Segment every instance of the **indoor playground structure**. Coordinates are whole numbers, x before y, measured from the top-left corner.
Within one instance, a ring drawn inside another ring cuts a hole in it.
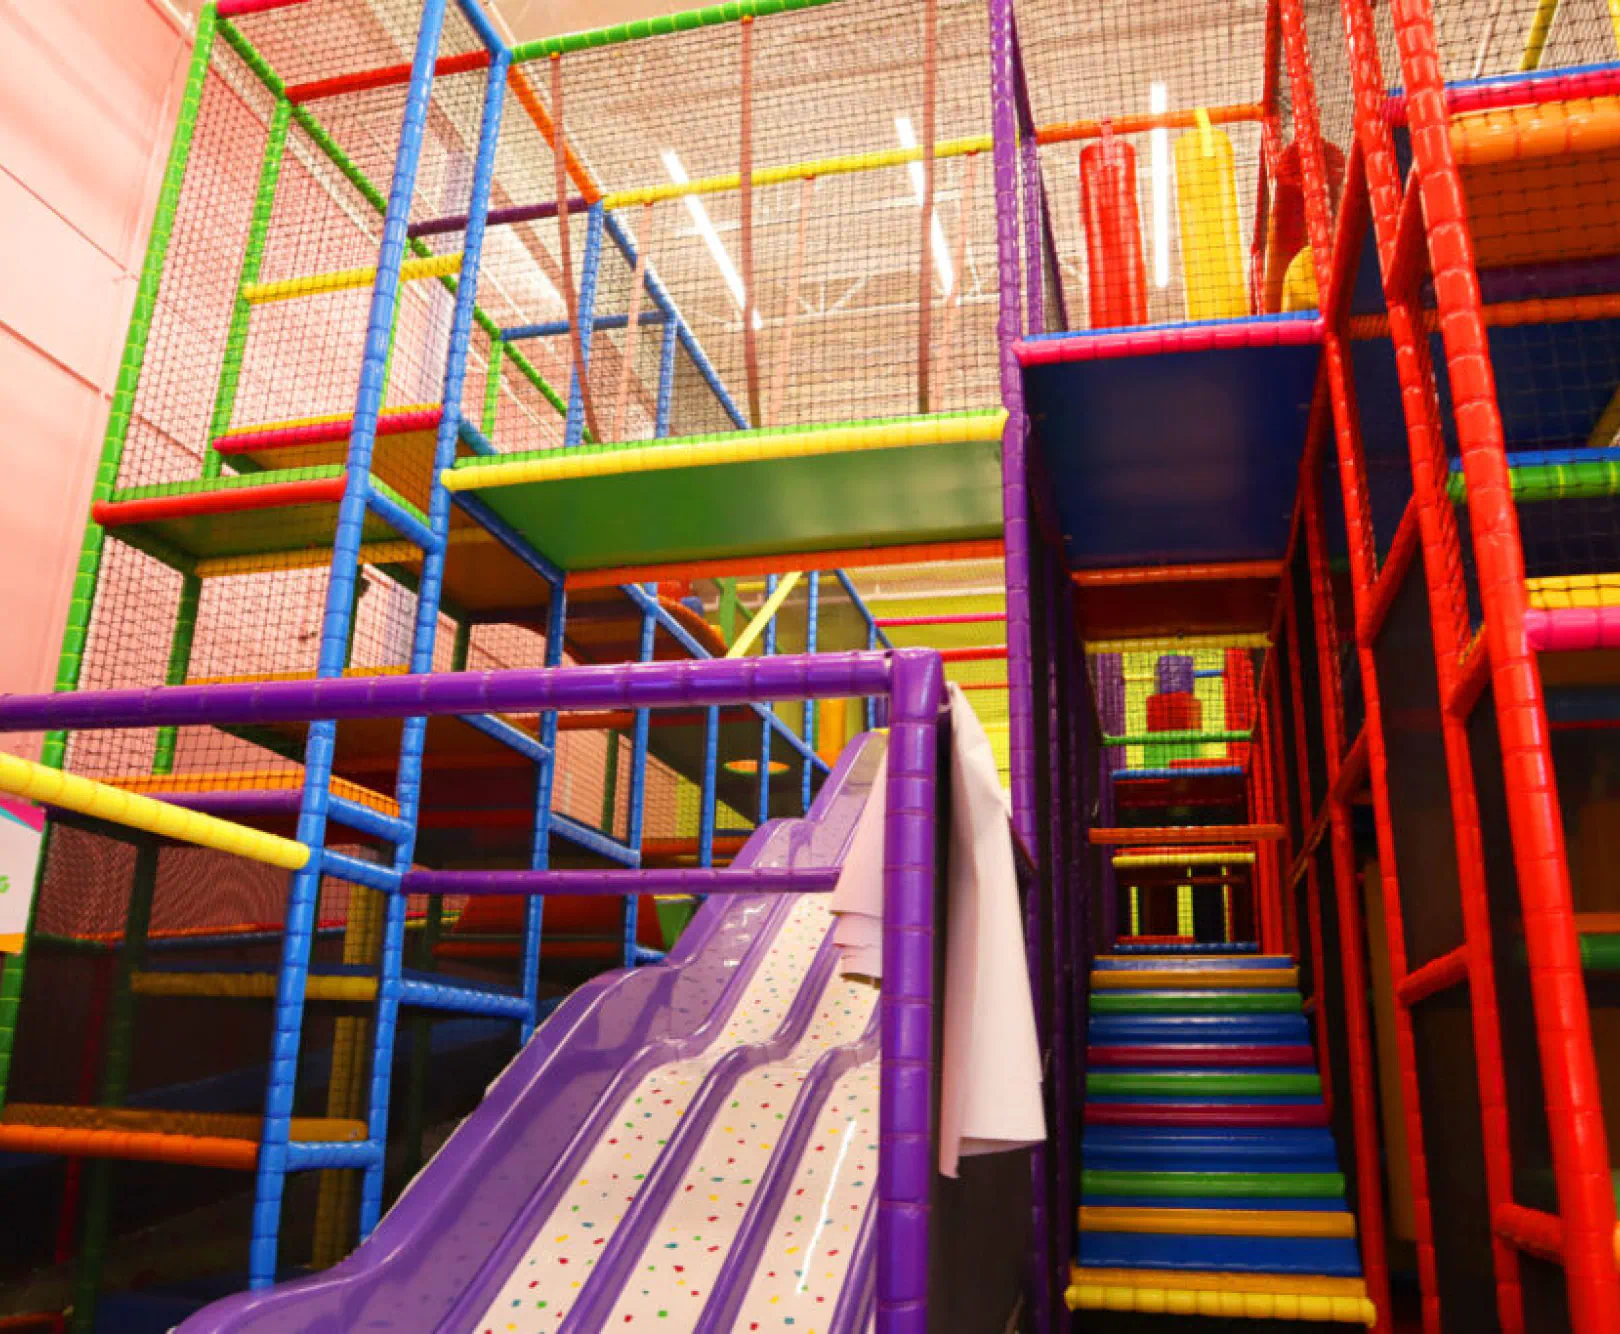
[[[52,1276],[0,1312],[0,1328],[216,1334],[371,1330],[582,1334],[614,1327],[814,1334],[1260,1328],[1609,1333],[1620,1329],[1614,1140],[1620,1122],[1620,9],[1614,0],[743,0],[515,43],[499,0],[208,0],[202,6],[99,459],[54,692],[0,697],[0,732],[44,734],[38,761],[0,754],[0,784],[34,896],[0,936],[0,1172],[33,1212],[18,1264]],[[958,1041],[964,996],[1017,1013],[1027,984],[1044,1137],[980,1132],[963,1109],[1016,1092]],[[225,1198],[207,1239],[143,1261],[139,1236]],[[974,992],[996,947],[996,902],[1015,912],[1016,985]],[[975,753],[1007,800],[969,801]],[[877,947],[851,964],[862,894]]]

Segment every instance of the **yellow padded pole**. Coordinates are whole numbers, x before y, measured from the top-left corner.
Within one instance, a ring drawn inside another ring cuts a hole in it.
[[[783,578],[774,592],[762,605],[758,611],[727,651],[726,658],[738,658],[744,656],[756,641],[793,591],[802,577],[802,572],[793,572]]]
[[[0,791],[29,800],[164,837],[222,851],[284,869],[297,870],[308,864],[311,852],[307,845],[197,812],[190,811],[78,776],[69,774],[8,754],[0,754]]]
[[[242,286],[241,298],[252,304],[294,299],[371,286],[376,280],[376,267],[372,266]],[[449,276],[459,272],[463,256],[459,253],[411,259],[402,262],[399,278],[402,282]]]

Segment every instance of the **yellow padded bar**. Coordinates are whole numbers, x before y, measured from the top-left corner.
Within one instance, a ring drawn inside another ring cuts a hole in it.
[[[241,288],[241,298],[252,304],[300,298],[369,286],[375,282],[377,270],[374,266],[262,283],[247,284]],[[410,259],[403,262],[400,271],[400,282],[448,276],[459,273],[463,256],[458,252],[453,254]]]
[[[238,435],[281,432],[306,427],[353,421],[353,410],[347,411],[236,426],[219,437],[225,439]],[[441,404],[435,402],[392,406],[381,408],[382,415],[415,414],[440,411]]]
[[[751,185],[756,188],[789,182],[905,165],[923,160],[922,146],[897,148],[761,168],[752,172]],[[608,194],[600,201],[607,208],[624,208],[676,198],[737,191],[742,183],[738,172],[713,177],[634,188]],[[991,136],[983,135],[938,142],[933,153],[936,159],[988,152],[993,148]]]
[[[0,790],[22,798],[156,835],[222,851],[288,870],[297,870],[307,865],[312,851],[302,843],[255,830],[211,816],[188,810],[6,754],[0,754]]]
[[[654,444],[647,447],[594,451],[575,449],[549,451],[544,457],[444,471],[440,476],[450,491],[480,490],[535,482],[815,456],[952,443],[1000,441],[1005,420],[1004,410],[967,416],[924,417],[899,422],[810,430],[763,431]]]
[[[1248,970],[1238,969],[1143,969],[1099,970],[1092,973],[1091,983],[1093,989],[1170,988],[1178,990],[1265,987],[1292,988],[1298,986],[1298,969],[1289,968]]]
[[[168,1110],[11,1103],[0,1114],[0,1123],[78,1130],[117,1131],[258,1140],[262,1133],[261,1117],[250,1114],[185,1112]],[[365,1121],[296,1117],[291,1120],[290,1139],[297,1141],[365,1141],[369,1132]]]
[[[1530,608],[1548,610],[1620,606],[1620,573],[1571,576],[1549,576],[1525,580]]]
[[[1200,851],[1184,853],[1116,853],[1111,861],[1115,868],[1149,867],[1168,867],[1214,865],[1220,866],[1251,865],[1256,861],[1253,852]]]
[[[1079,1226],[1082,1231],[1145,1234],[1313,1237],[1318,1238],[1354,1238],[1355,1220],[1348,1211],[1320,1211],[1172,1208],[1129,1206],[1082,1206],[1079,1210]]]
[[[1247,634],[1166,636],[1101,640],[1087,640],[1085,647],[1086,653],[1118,653],[1141,652],[1164,653],[1188,653],[1200,650],[1247,649],[1265,649],[1271,647],[1269,637],[1264,632]]]
[[[727,651],[726,658],[739,658],[745,655],[792,593],[802,577],[802,572],[792,572],[781,579],[775,590],[758,611]]]
[[[134,994],[153,996],[242,999],[274,999],[277,991],[277,974],[271,972],[257,973],[166,972],[154,971],[133,973],[131,983]],[[307,979],[304,995],[307,1000],[368,1002],[376,998],[377,982],[373,976],[327,976],[311,974]]]

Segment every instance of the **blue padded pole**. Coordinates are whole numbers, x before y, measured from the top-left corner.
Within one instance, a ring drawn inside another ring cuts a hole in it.
[[[654,303],[676,327],[679,341],[737,429],[748,429],[749,421],[727,391],[716,370],[676,306],[673,299],[652,268],[648,266],[645,271],[647,291]],[[605,219],[607,233],[633,269],[637,259],[637,249],[622,221],[609,210]]]
[[[810,655],[817,653],[818,639],[819,591],[820,572],[812,571],[808,576],[805,654]],[[816,746],[817,701],[808,698],[803,705],[802,730],[803,738],[814,752]],[[815,767],[810,758],[805,756],[802,768],[801,789],[803,810],[808,813],[812,799],[812,789]]]
[[[458,6],[485,46],[494,54],[504,54],[510,64],[510,52],[500,35],[484,11],[481,0],[457,0]]]
[[[501,340],[508,342],[520,340],[565,336],[569,334],[571,327],[566,321],[549,321],[509,327],[501,330]],[[614,330],[627,328],[629,323],[628,313],[596,315],[590,323],[593,330]],[[667,316],[660,310],[640,311],[637,322],[639,326],[661,325],[667,323]]]
[[[636,711],[632,737],[632,762],[630,778],[627,844],[639,854],[642,848],[645,813],[646,778],[650,735],[650,710],[642,708]],[[624,967],[633,967],[638,959],[637,940],[639,897],[633,894],[626,897],[624,904]],[[656,620],[644,610],[641,623],[638,662],[646,663],[654,660]],[[645,591],[656,600],[657,584],[648,582]]]
[[[700,803],[699,858],[700,867],[712,866],[716,819],[718,754],[719,708],[712,706],[705,710],[705,744]]]
[[[549,848],[552,829],[552,796],[555,778],[558,713],[549,709],[539,716],[540,739],[549,753],[536,767],[535,811],[530,863],[532,870],[549,869]],[[528,1009],[521,1027],[520,1040],[526,1043],[538,1021],[538,987],[543,934],[544,896],[530,895],[525,906],[524,941],[521,968],[522,994]],[[564,583],[559,579],[552,584],[544,660],[546,667],[560,666],[564,651],[567,605]]]
[[[503,108],[509,55],[503,48],[493,53],[488,76],[464,242],[463,261],[449,337],[441,418],[437,430],[428,522],[436,544],[426,552],[419,584],[411,660],[412,673],[432,672],[451,514],[451,496],[438,479],[455,459],[484,238]],[[361,1190],[359,1234],[363,1241],[380,1217],[384,1184],[384,1153],[390,1104],[393,1051],[401,1000],[407,897],[393,892],[385,901],[368,1115],[368,1139],[379,1149],[373,1162],[366,1168]],[[413,863],[427,730],[425,715],[404,720],[396,795],[401,817],[411,833],[395,847],[394,869],[402,875]]]
[[[768,703],[765,707],[768,716],[762,728],[759,772],[758,821],[762,826],[770,817],[770,767],[773,731],[774,709]],[[774,613],[767,622],[762,639],[761,656],[769,657],[775,653],[777,637],[777,617]],[[779,582],[778,576],[773,574],[766,577],[765,594],[767,601],[774,594]]]
[[[655,438],[663,438],[669,436],[677,353],[679,346],[679,328],[673,321],[664,323],[661,342],[660,370],[655,419]]]
[[[340,677],[345,665],[378,418],[383,401],[391,330],[399,293],[399,281],[446,0],[424,0],[376,271],[348,454],[345,491],[338,510],[317,671],[320,678]],[[249,1259],[249,1283],[254,1289],[270,1286],[276,1276],[281,1208],[286,1174],[292,1165],[289,1145],[309,957],[319,895],[322,859],[314,857],[290,878],[257,1171]],[[330,779],[335,750],[336,722],[325,720],[311,723],[305,749],[305,778],[296,838],[312,848],[324,848]]]
[[[863,620],[867,623],[870,631],[868,646],[873,648],[878,644],[891,650],[894,646],[887,635],[876,623],[875,616],[867,606],[846,570],[838,569],[833,572]]]
[[[583,376],[587,374],[590,362],[593,327],[595,323],[595,305],[602,251],[604,207],[599,203],[589,206],[578,305],[580,363],[571,378],[564,441],[565,446],[572,447],[581,444],[585,427]]]

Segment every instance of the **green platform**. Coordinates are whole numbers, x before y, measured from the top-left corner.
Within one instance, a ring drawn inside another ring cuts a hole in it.
[[[936,443],[759,458],[750,456],[758,440],[783,433],[739,431],[714,440],[739,458],[642,471],[613,472],[500,485],[501,465],[579,455],[579,450],[547,450],[458,461],[457,471],[488,472],[490,483],[459,491],[461,497],[477,498],[563,570],[580,570],[999,537],[1002,525],[1000,439],[966,438]],[[1000,414],[965,413],[938,420],[962,422],[964,436],[984,435],[984,424]],[[693,441],[635,442],[640,450]]]

